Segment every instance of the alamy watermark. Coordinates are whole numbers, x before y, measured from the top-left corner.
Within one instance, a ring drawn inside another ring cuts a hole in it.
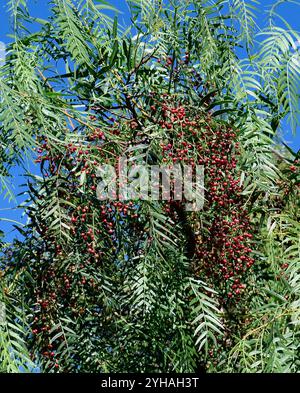
[[[204,165],[182,165],[178,164],[170,165],[149,165],[145,162],[137,164],[131,159],[124,156],[119,157],[116,166],[107,164],[99,166],[96,171],[96,175],[99,179],[96,191],[98,199],[102,201],[107,200],[117,200],[121,201],[132,200],[148,200],[155,201],[159,200],[166,201],[183,201],[187,211],[198,211],[202,209],[204,204]]]
[[[0,40],[0,66],[4,65],[5,61],[6,53],[6,45],[2,42]]]
[[[0,325],[4,324],[6,320],[6,307],[4,302],[0,301]]]

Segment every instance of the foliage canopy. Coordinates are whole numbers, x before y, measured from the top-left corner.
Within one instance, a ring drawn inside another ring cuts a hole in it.
[[[279,143],[281,130],[286,121],[294,131],[299,119],[299,92],[300,58],[296,43],[300,36],[287,25],[286,30],[276,25],[276,3],[271,10],[266,28],[259,31],[256,22],[256,0],[197,1],[193,0],[128,0],[132,23],[127,29],[106,11],[112,8],[104,1],[80,0],[48,1],[52,13],[47,21],[28,15],[26,0],[9,1],[14,24],[14,40],[9,46],[5,63],[0,70],[0,113],[1,141],[0,179],[3,193],[9,198],[14,198],[9,182],[13,167],[33,158],[39,166],[40,174],[26,173],[24,210],[29,218],[25,227],[17,227],[24,239],[8,244],[2,243],[0,287],[0,301],[6,315],[0,321],[0,358],[2,371],[17,372],[21,366],[29,370],[36,364],[45,372],[158,372],[165,371],[190,372],[201,370],[212,372],[299,372],[300,264],[299,214],[300,154]],[[133,164],[189,163],[205,165],[205,208],[198,212],[187,212],[181,202],[142,201],[104,202],[96,198],[96,166],[105,163],[115,164],[118,156],[126,153]],[[39,27],[31,34],[30,23]]]

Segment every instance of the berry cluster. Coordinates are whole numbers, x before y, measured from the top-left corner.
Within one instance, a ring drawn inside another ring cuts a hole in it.
[[[168,106],[165,99],[160,106],[163,119],[159,121],[159,125],[166,130],[165,139],[160,145],[162,157],[162,162],[171,164],[178,163],[193,165],[204,165],[205,175],[205,203],[204,210],[198,214],[190,215],[191,224],[195,229],[196,234],[195,268],[197,273],[209,278],[225,297],[224,301],[234,297],[238,300],[245,287],[243,280],[246,272],[254,263],[251,246],[253,233],[241,188],[238,167],[239,145],[237,141],[237,132],[225,124],[220,124],[213,119],[211,113],[199,115],[190,114],[183,104],[175,105],[171,99]],[[164,209],[176,220],[179,202],[171,201]],[[154,110],[158,111],[159,106],[157,102]],[[199,231],[200,220],[204,223]]]

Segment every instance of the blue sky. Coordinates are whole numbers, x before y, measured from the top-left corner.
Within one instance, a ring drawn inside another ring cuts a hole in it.
[[[277,8],[278,13],[290,24],[293,29],[300,31],[300,0],[299,1],[299,5],[285,2]],[[6,11],[6,2],[1,2],[0,7],[0,62],[3,55],[3,44],[7,44],[12,39],[8,36],[11,32],[10,20]],[[21,221],[24,222],[24,218],[21,217],[21,211],[17,210],[6,210],[14,207],[15,203],[10,203],[0,196],[0,218],[7,218],[11,220]],[[28,0],[29,7],[31,15],[46,19],[49,13],[48,0]],[[128,8],[125,0],[107,0],[108,3],[116,7],[122,12],[119,16],[120,22],[127,25],[130,23]],[[290,131],[288,125],[286,125],[284,133],[285,141],[295,150],[300,149],[300,128],[299,128],[296,136],[293,136]],[[257,5],[259,9],[257,15],[259,15],[258,23],[261,27],[265,23],[267,17],[265,11],[277,1],[272,0],[261,0],[261,5]],[[12,232],[12,223],[4,221],[0,221],[0,229],[7,233],[6,239],[9,241],[16,235],[16,231]],[[20,170],[16,169],[14,172],[14,183],[15,191],[20,192],[20,184],[24,184],[24,179],[20,175]],[[20,202],[20,198],[17,200]]]

